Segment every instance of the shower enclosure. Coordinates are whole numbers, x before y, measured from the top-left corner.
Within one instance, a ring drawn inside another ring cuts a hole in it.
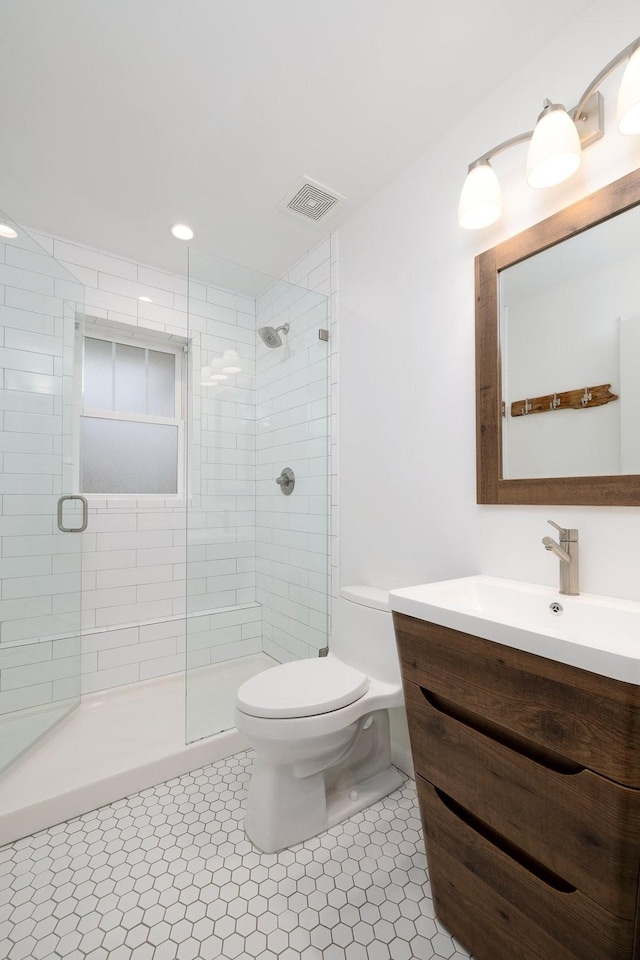
[[[102,310],[97,285],[85,292],[81,283],[19,226],[0,216],[0,771],[26,753],[5,775],[0,800],[0,838],[53,824],[62,810],[70,816],[205,763],[238,738],[233,732],[235,695],[240,682],[280,661],[319,655],[328,640],[329,388],[328,298],[299,285],[270,277],[192,249],[189,253],[188,299],[184,299],[184,278],[155,275],[176,293],[156,292],[172,305],[155,304],[127,279],[124,293]],[[135,277],[139,266],[76,247],[82,258],[97,256],[99,269],[118,268]],[[72,714],[46,741],[27,751],[68,714]],[[36,820],[16,821],[40,805]],[[85,692],[80,709],[82,644]],[[181,723],[186,688],[186,736]],[[43,807],[52,799],[52,820]]]
[[[77,533],[86,521],[86,504],[77,495],[78,421],[74,414],[77,397],[77,355],[83,311],[83,287],[16,223],[0,212],[0,401],[2,414],[0,493],[3,502],[0,523],[1,560],[0,639],[0,770],[6,767],[80,702],[81,579],[81,538]]]
[[[189,257],[190,435],[187,524],[186,736],[188,742],[232,728],[235,694],[240,682],[278,662],[313,656],[327,646],[328,629],[329,413],[328,298],[304,287],[279,280],[191,248]]]

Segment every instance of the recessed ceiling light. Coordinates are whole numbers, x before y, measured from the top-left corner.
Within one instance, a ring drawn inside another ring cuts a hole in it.
[[[171,228],[171,233],[177,238],[183,240],[191,240],[194,235],[194,231],[188,225],[179,223],[173,225]]]
[[[151,298],[147,296],[139,296],[137,299],[142,302],[148,303],[152,303],[153,302],[152,298]]]
[[[18,235],[16,230],[9,225],[5,223],[0,223],[0,237],[7,239],[15,239]]]
[[[236,374],[242,372],[242,368],[238,366],[227,366],[222,368],[224,373],[229,374]]]
[[[213,374],[210,376],[210,380],[215,381],[223,381],[228,379],[228,376],[225,374]]]

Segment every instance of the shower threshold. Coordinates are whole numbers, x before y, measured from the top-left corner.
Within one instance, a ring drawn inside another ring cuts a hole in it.
[[[235,754],[247,746],[243,736],[232,726],[235,692],[243,681],[275,664],[266,654],[257,654],[197,669],[200,683],[208,681],[219,708],[228,719],[228,730],[185,745],[185,680],[183,672],[114,688],[82,697],[80,705],[63,719],[0,776],[0,846],[72,818],[134,793]]]

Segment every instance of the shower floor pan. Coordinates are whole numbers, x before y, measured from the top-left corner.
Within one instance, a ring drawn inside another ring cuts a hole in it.
[[[79,706],[43,737],[0,776],[0,846],[77,816],[134,793],[230,756],[247,747],[246,741],[235,728],[185,745],[185,675],[181,673],[111,689],[83,697]],[[206,682],[215,693],[217,715],[232,719],[236,690],[244,680],[274,665],[274,661],[263,653],[198,669],[199,686]]]

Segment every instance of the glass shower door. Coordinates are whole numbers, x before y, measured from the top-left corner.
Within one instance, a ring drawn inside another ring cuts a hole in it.
[[[83,311],[83,286],[20,227],[0,213],[0,499],[0,769],[6,767],[80,702],[81,580],[81,529],[86,519],[86,506],[73,491],[77,490],[79,379],[78,355]]]
[[[329,518],[328,435],[329,394],[328,302],[325,296],[191,248],[189,254],[190,419],[189,428],[189,494],[187,515],[186,738],[190,742],[233,728],[236,692],[243,681],[277,663],[317,655],[328,643],[328,522]],[[284,486],[276,480],[286,468],[295,476],[295,483]]]

